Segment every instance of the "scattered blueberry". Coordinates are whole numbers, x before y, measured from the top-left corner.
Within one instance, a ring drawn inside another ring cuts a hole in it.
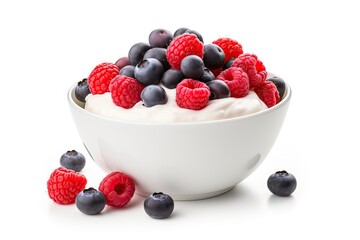
[[[216,69],[222,67],[222,66],[224,63],[225,58],[225,54],[224,52],[218,45],[214,44],[205,44],[204,47],[204,56],[203,60],[206,67],[210,69]]]
[[[115,64],[120,70],[124,67],[131,64],[130,63],[130,62],[127,56],[126,56],[119,58],[115,63]]]
[[[290,196],[295,190],[297,186],[297,182],[294,176],[286,171],[284,170],[282,171],[277,171],[277,172],[273,174],[268,178],[267,185],[270,191],[274,194],[278,196]]]
[[[88,215],[92,215],[99,214],[105,207],[106,203],[106,199],[103,193],[91,187],[87,189],[85,189],[76,196],[75,202],[78,209],[83,213]]]
[[[149,58],[141,61],[137,64],[134,70],[134,74],[136,79],[142,84],[146,86],[149,85],[154,84],[158,84],[160,81],[164,72],[164,69],[162,63],[158,60],[154,58]]]
[[[205,83],[211,81],[215,79],[215,75],[207,68],[205,66],[204,71],[204,73],[202,77],[201,76],[200,81],[204,82]]]
[[[169,30],[163,29],[156,29],[152,31],[149,36],[149,43],[151,47],[154,47],[167,48],[167,47],[172,40],[173,39],[173,35]]]
[[[74,170],[75,172],[79,172],[84,168],[86,161],[84,155],[80,153],[75,150],[69,150],[61,156],[60,161],[60,165],[68,169]]]
[[[76,87],[75,90],[75,96],[79,101],[84,102],[87,95],[91,93],[90,92],[88,85],[87,78],[84,78],[84,79],[78,82]]]
[[[235,59],[231,59],[229,60],[225,63],[224,64],[222,67],[222,71],[223,70],[230,68],[233,63]]]
[[[170,89],[172,89],[176,88],[177,84],[181,82],[184,78],[184,77],[181,71],[179,70],[173,69],[171,68],[164,72],[164,73],[162,77],[161,82],[164,86]]]
[[[268,81],[272,81],[276,86],[280,96],[280,99],[282,99],[284,95],[286,86],[285,81],[281,78],[277,76],[272,76],[267,79]]]
[[[146,213],[151,217],[157,219],[164,219],[169,217],[172,213],[174,209],[174,202],[172,198],[168,195],[161,192],[157,192],[159,193],[154,193],[145,199],[144,204],[144,208]]]
[[[204,63],[202,59],[199,56],[195,55],[189,55],[182,59],[180,67],[181,71],[186,78],[191,78],[197,80],[201,79],[204,73]]]
[[[171,67],[168,61],[167,62],[166,53],[166,49],[164,48],[154,47],[156,48],[152,48],[147,51],[144,56],[143,59],[154,58],[159,60],[163,65],[165,71]]]
[[[224,81],[220,80],[213,80],[206,83],[207,85],[210,89],[211,94],[210,95],[210,100],[225,98],[230,97],[230,90],[228,86]]]
[[[185,33],[194,34],[196,35],[199,40],[203,43],[204,43],[204,41],[202,35],[198,32],[194,30],[190,29],[189,29],[185,31]]]
[[[131,65],[137,65],[143,58],[143,57],[147,50],[148,50],[152,47],[149,44],[140,42],[135,44],[130,48],[130,49],[128,53],[128,59]]]
[[[180,28],[175,31],[173,37],[174,35],[174,38],[177,36],[181,35],[187,31],[187,30],[191,30],[188,28],[187,28],[184,27]]]
[[[159,85],[148,85],[142,90],[141,94],[141,98],[145,107],[150,107],[157,105],[164,104],[167,102],[167,95],[164,89],[164,88]]]
[[[126,65],[128,66],[125,66],[120,70],[119,75],[124,75],[130,77],[135,78],[134,72],[135,66],[131,65]]]

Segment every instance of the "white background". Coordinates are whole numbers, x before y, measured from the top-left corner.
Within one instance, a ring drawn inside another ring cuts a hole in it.
[[[177,239],[209,238],[254,239],[309,239],[332,237],[336,239],[359,239],[359,154],[359,63],[360,47],[359,28],[360,14],[355,1],[208,1],[201,3],[194,1],[43,1],[28,1],[1,1],[0,6],[0,78],[1,194],[0,199],[1,239],[38,238],[45,239],[79,239],[91,237],[119,239],[134,237]],[[154,28],[165,28],[174,31],[181,26],[200,31],[206,43],[223,36],[239,40],[246,52],[256,53],[268,69],[286,79],[293,89],[293,98],[281,132],[272,150],[262,165],[248,178],[228,193],[218,197],[200,201],[176,202],[173,215],[168,219],[159,221],[149,218],[143,210],[143,197],[135,196],[126,208],[118,210],[106,208],[100,216],[88,216],[80,213],[75,205],[63,206],[53,203],[47,196],[46,182],[52,170],[59,166],[59,158],[67,150],[75,149],[83,153],[88,160],[83,172],[88,177],[88,186],[97,186],[105,174],[89,159],[75,128],[65,99],[69,87],[88,75],[95,65],[104,61],[113,62],[125,55],[133,43],[147,40],[148,35]],[[266,187],[267,177],[274,172],[283,169],[293,173],[298,181],[298,187],[290,198],[273,197]]]

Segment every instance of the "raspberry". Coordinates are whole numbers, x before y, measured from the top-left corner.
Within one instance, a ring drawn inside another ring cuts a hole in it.
[[[222,69],[221,66],[220,68],[212,69],[209,70],[214,74],[215,78],[221,73]]]
[[[130,201],[134,194],[135,190],[135,186],[134,182],[130,177],[123,173],[119,172],[112,172],[105,177],[100,183],[99,190],[105,195],[106,199],[106,203],[107,205],[120,208],[126,205]]]
[[[170,43],[167,49],[166,56],[167,59],[170,65],[175,69],[180,69],[180,66],[182,59],[189,55],[196,55],[200,57],[201,58],[203,58],[204,52],[203,47],[203,43],[199,40],[195,34],[184,33],[184,34],[178,36],[173,39]]]
[[[270,81],[264,81],[256,86],[254,89],[255,92],[258,96],[267,106],[269,108],[279,103],[280,99],[279,93],[274,83]]]
[[[189,109],[196,110],[200,110],[206,107],[207,104],[209,100],[210,94],[211,94],[210,89],[205,83],[195,80],[187,78],[183,80],[177,85],[176,90],[176,102],[179,107]]]
[[[87,181],[84,175],[69,169],[63,167],[59,167],[52,172],[48,181],[47,180],[47,185],[48,193],[50,198],[57,203],[62,204],[70,204],[75,203],[76,196],[80,192],[85,188]]]
[[[229,88],[231,93],[231,97],[239,98],[244,97],[248,94],[249,90],[249,81],[248,76],[241,68],[231,67],[221,72],[217,77],[217,79],[222,80],[227,84]]]
[[[110,82],[113,78],[119,74],[119,69],[115,64],[111,63],[101,63],[94,68],[90,74],[88,78],[88,83],[90,91],[93,94],[102,94],[109,91],[109,86]]]
[[[216,40],[211,43],[218,45],[225,53],[225,58],[224,63],[234,58],[236,58],[241,54],[243,53],[242,45],[235,40],[234,40],[230,38],[220,38]]]
[[[141,93],[144,87],[143,85],[139,83],[136,79],[123,75],[117,75],[111,82],[109,86],[109,91],[111,92],[111,96],[114,103],[118,106],[122,107],[126,109],[132,108],[135,104],[141,100]]]
[[[248,75],[250,84],[250,88],[254,88],[255,87],[259,84],[265,81],[267,74],[264,64],[260,61],[256,55],[254,54],[245,53],[245,54],[240,55],[237,59],[236,58],[231,66],[234,67],[241,67]]]

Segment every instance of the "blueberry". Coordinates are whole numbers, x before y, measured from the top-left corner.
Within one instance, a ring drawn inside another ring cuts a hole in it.
[[[205,44],[204,47],[204,56],[203,60],[206,67],[210,69],[216,69],[222,67],[222,66],[224,63],[225,58],[225,54],[224,52],[218,45],[214,44]]]
[[[84,168],[86,161],[84,155],[80,153],[75,150],[69,150],[61,156],[60,161],[60,165],[68,169],[74,170],[75,172],[79,172]]]
[[[106,203],[106,199],[103,193],[91,187],[87,189],[85,189],[76,196],[76,198],[75,202],[78,209],[83,213],[89,215],[94,215],[100,213],[105,207]]]
[[[154,48],[152,48],[147,51],[144,56],[143,59],[154,58],[159,60],[163,65],[165,71],[171,67],[168,61],[167,60],[166,55],[166,51],[168,51],[164,48],[160,48],[156,47]]]
[[[223,64],[222,69],[222,70],[226,70],[226,69],[230,68],[233,63],[235,59],[231,59],[229,60],[225,63]]]
[[[136,79],[142,84],[146,86],[149,85],[154,84],[158,84],[160,81],[164,72],[164,69],[162,63],[158,60],[154,58],[149,58],[143,60],[137,64],[134,70],[134,74]]]
[[[166,87],[170,89],[172,89],[176,88],[177,84],[181,82],[184,78],[184,76],[180,70],[173,69],[171,68],[164,72],[163,77],[162,75],[161,83]]]
[[[154,29],[149,35],[149,43],[151,47],[154,47],[167,48],[167,47],[172,40],[173,39],[173,35],[169,30],[163,29]]]
[[[211,81],[215,79],[215,75],[207,68],[205,66],[204,71],[204,73],[200,80],[201,81],[205,83]]]
[[[225,98],[230,97],[230,90],[228,86],[224,81],[220,80],[213,80],[206,83],[207,85],[210,89],[211,94],[210,95],[210,100]]]
[[[272,81],[275,85],[276,86],[280,96],[280,99],[282,99],[284,95],[285,91],[286,85],[283,79],[277,76],[272,76],[267,79],[268,81]]]
[[[134,72],[135,66],[131,65],[128,65],[124,67],[120,70],[119,75],[124,75],[130,77],[135,78]]]
[[[196,80],[200,80],[204,73],[204,63],[202,59],[199,56],[195,55],[187,55],[181,62],[181,63],[180,67],[181,71],[186,78],[191,78]]]
[[[127,56],[126,56],[119,58],[115,63],[115,64],[120,70],[124,67],[131,64],[130,63],[130,62]]]
[[[75,96],[79,101],[84,102],[87,95],[91,93],[90,92],[88,85],[87,78],[84,78],[84,79],[78,82],[76,87],[75,90]]]
[[[152,47],[149,44],[140,42],[135,44],[130,48],[130,49],[128,53],[128,59],[131,65],[137,65],[143,58],[143,57],[147,50],[148,50]]]
[[[274,194],[280,196],[288,196],[292,194],[295,190],[297,185],[297,182],[294,176],[286,171],[282,170],[284,171],[277,171],[277,172],[273,174],[268,178],[267,185],[270,191]]]
[[[187,28],[184,27],[180,28],[175,31],[173,37],[174,35],[174,38],[177,36],[181,35],[187,31],[187,30],[191,30],[188,28]]]
[[[199,40],[203,43],[204,43],[204,41],[202,35],[198,32],[194,30],[190,29],[187,30],[183,33],[195,34]]]
[[[141,94],[141,98],[145,107],[151,107],[156,105],[165,104],[167,101],[167,95],[163,87],[162,87],[158,85],[148,85],[142,90]]]
[[[144,204],[144,208],[146,213],[151,217],[157,219],[164,219],[169,217],[172,213],[174,209],[174,202],[172,198],[168,195],[161,192],[157,192],[159,193],[154,193],[145,199]]]

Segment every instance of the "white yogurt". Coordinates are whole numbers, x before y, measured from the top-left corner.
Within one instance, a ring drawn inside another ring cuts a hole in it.
[[[89,94],[86,99],[85,109],[96,114],[108,117],[126,120],[148,122],[170,123],[181,122],[195,122],[215,120],[225,119],[242,116],[254,113],[267,109],[267,107],[259,98],[255,92],[251,91],[249,93],[246,97],[240,98],[233,98],[233,97],[214,100],[210,100],[207,106],[200,110],[192,110],[180,108],[175,101],[176,89],[169,89],[165,88],[168,96],[168,102],[163,105],[158,105],[151,107],[145,107],[141,101],[129,109],[125,109],[114,104],[109,92],[95,95]]]

